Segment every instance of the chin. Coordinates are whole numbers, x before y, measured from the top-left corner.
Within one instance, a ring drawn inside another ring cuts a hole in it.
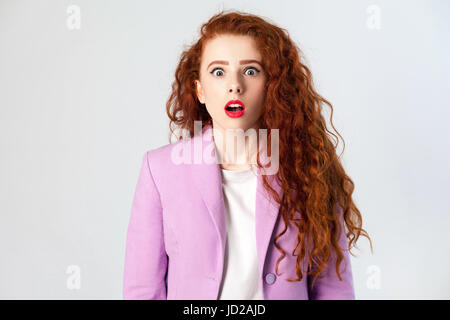
[[[249,122],[244,120],[236,119],[228,119],[228,120],[226,123],[225,129],[242,129],[244,132],[251,126]]]
[[[215,121],[217,125],[226,130],[227,129],[235,130],[236,129],[241,129],[245,132],[248,128],[250,128],[254,125],[255,121],[249,121],[251,120],[245,118],[245,114],[243,117],[239,118],[230,118],[226,116],[221,118],[221,119]]]

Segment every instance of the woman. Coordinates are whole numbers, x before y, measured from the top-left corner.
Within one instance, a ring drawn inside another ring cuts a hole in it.
[[[172,126],[190,134],[187,138],[179,137],[178,141],[147,152],[144,156],[134,198],[127,236],[123,294],[125,299],[355,299],[349,250],[361,234],[371,240],[362,227],[362,217],[352,199],[354,184],[346,174],[336,154],[336,145],[331,142],[328,129],[321,113],[322,104],[332,105],[313,90],[311,72],[300,60],[300,51],[289,37],[286,31],[254,15],[235,11],[218,13],[202,26],[200,39],[183,53],[175,74],[172,93],[167,103],[167,111]],[[235,148],[235,139],[244,141],[243,148]],[[255,141],[242,132],[257,132]],[[204,126],[198,129],[198,120]]]

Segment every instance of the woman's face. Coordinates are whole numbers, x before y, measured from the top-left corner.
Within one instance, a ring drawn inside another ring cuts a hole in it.
[[[204,104],[213,121],[213,127],[219,129],[241,129],[246,130],[250,128],[258,129],[257,124],[262,112],[265,95],[264,89],[267,76],[261,65],[262,61],[261,53],[257,50],[255,42],[251,36],[221,35],[206,43],[201,60],[200,71],[200,79],[196,81],[197,96],[200,102]],[[244,108],[224,108],[232,100],[238,100],[242,103]]]

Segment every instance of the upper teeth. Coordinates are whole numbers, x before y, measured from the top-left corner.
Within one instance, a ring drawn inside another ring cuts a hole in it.
[[[227,106],[231,107],[243,107],[241,105],[237,104],[231,104]]]

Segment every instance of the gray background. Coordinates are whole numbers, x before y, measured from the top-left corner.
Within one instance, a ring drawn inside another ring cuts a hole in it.
[[[168,143],[168,120],[164,109],[181,49],[197,38],[200,25],[220,9],[238,9],[261,15],[287,30],[306,55],[318,91],[333,104],[335,125],[346,141],[343,163],[356,186],[354,198],[363,216],[364,227],[372,237],[375,252],[371,254],[368,241],[362,237],[352,261],[356,299],[449,299],[450,293],[449,190],[450,164],[449,125],[449,58],[450,3],[446,1],[193,1],[34,1],[2,0],[0,4],[0,249],[0,299],[121,299],[126,233],[134,190],[144,152]],[[73,4],[81,8],[81,30],[69,30],[67,7]],[[80,289],[67,288],[69,265],[79,266],[81,273]],[[380,14],[380,29],[372,29],[366,24],[372,14],[366,10],[376,4]],[[367,285],[376,277],[379,287]]]

